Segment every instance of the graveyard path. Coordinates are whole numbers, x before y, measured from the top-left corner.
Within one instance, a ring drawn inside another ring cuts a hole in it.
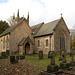
[[[34,67],[28,64],[27,60],[23,59],[25,60],[19,60],[19,63],[14,64],[10,64],[10,63],[9,59],[0,59],[0,75],[38,75],[38,71],[35,70]]]

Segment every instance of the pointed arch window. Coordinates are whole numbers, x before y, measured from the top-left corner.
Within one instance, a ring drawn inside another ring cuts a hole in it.
[[[61,33],[60,36],[60,49],[65,49],[65,37],[63,33]]]
[[[48,47],[48,39],[46,39],[46,47]]]
[[[38,40],[38,47],[40,47],[40,40]]]

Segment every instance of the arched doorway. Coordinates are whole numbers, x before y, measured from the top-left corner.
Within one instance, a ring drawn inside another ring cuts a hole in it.
[[[30,44],[28,43],[26,43],[25,48],[25,54],[30,54]]]
[[[65,50],[65,38],[64,33],[61,33],[60,36],[60,50],[63,49]]]

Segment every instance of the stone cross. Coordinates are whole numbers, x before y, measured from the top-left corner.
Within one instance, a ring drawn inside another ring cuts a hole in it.
[[[51,64],[51,65],[55,65],[55,53],[56,52],[52,51],[50,52]]]
[[[62,53],[62,58],[63,58],[62,62],[65,63],[66,63],[66,57],[65,50],[63,50]]]
[[[74,53],[73,48],[70,53],[71,59],[71,61],[74,61],[74,56],[73,55]]]

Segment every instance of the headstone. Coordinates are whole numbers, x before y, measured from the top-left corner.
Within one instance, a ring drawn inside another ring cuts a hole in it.
[[[62,59],[62,53],[63,49],[61,49],[59,55],[59,61],[63,60]]]
[[[62,62],[65,63],[66,63],[66,56],[65,51],[62,51],[62,58],[63,58]]]
[[[39,59],[43,59],[43,51],[39,51]]]
[[[60,67],[61,69],[65,69],[70,67],[70,64],[66,62],[66,53],[64,49],[62,52],[62,63],[60,63]]]
[[[74,58],[74,50],[72,49],[70,53],[71,59],[70,65],[73,66],[75,65]]]
[[[51,61],[49,65],[47,67],[47,71],[50,72],[55,72],[59,70],[58,65],[55,64],[55,52],[53,51],[51,51],[50,54]]]
[[[16,59],[19,60],[19,56],[16,56]]]
[[[25,55],[25,52],[23,52],[23,55]]]
[[[8,50],[6,50],[6,54],[9,56],[10,55],[10,51]]]
[[[1,52],[2,59],[4,59],[8,58],[7,54],[5,53],[7,52]]]
[[[15,56],[10,56],[10,63],[13,64],[18,63],[18,60],[15,59]]]
[[[50,58],[50,52],[52,51],[49,51],[48,54],[48,58]]]
[[[2,59],[1,55],[0,58],[1,59]]]
[[[25,55],[21,55],[20,57],[20,61],[22,59],[25,59]]]

